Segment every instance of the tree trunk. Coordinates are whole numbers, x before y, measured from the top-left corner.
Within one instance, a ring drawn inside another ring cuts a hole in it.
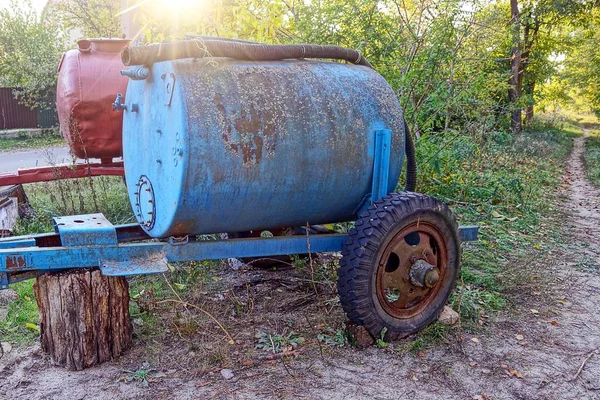
[[[520,87],[519,83],[520,79],[520,34],[519,13],[517,0],[510,0],[512,17],[511,19],[513,35],[513,47],[511,53],[511,75],[509,83],[510,83],[511,87],[509,91],[510,102],[513,108],[511,119],[511,124],[513,132],[520,133],[522,130],[522,109],[517,105],[520,95]]]
[[[107,277],[102,275],[99,270],[73,270],[65,272],[52,274],[48,273],[37,278],[34,287],[35,294],[40,314],[41,347],[52,359],[57,364],[65,367],[70,370],[80,370],[119,357],[132,343],[132,327],[129,317],[129,290],[127,280],[121,277]]]
[[[534,112],[534,105],[528,105],[526,108],[525,119],[525,123],[528,124],[533,120]]]

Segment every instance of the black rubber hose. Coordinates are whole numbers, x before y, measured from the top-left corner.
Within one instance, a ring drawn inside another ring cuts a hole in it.
[[[415,149],[415,145],[406,120],[404,120],[405,136],[405,151],[407,162],[406,179],[406,183],[405,188],[407,191],[414,192],[416,191],[417,175],[417,167]]]
[[[156,62],[186,58],[223,57],[255,61],[275,61],[287,59],[313,58],[320,59],[332,59],[343,60],[348,62],[373,68],[371,64],[356,50],[336,46],[314,45],[272,45],[248,43],[236,41],[210,40],[186,40],[180,41],[154,44],[143,46],[129,46],[124,48],[121,54],[122,63],[127,66],[136,65],[151,65]]]

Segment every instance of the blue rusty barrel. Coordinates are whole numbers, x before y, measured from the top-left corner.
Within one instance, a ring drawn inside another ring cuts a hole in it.
[[[384,128],[393,132],[388,190],[393,191],[397,184],[404,156],[404,134],[403,115],[395,94],[383,77],[369,67],[331,62],[299,60],[264,62],[241,61],[223,58],[183,59],[154,63],[146,79],[130,80],[127,89],[127,101],[123,125],[123,153],[130,200],[138,221],[152,237],[244,231],[354,220],[361,207],[369,201],[372,186],[375,132]]]

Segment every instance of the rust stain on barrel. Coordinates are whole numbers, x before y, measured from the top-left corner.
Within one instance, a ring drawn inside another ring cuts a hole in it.
[[[258,164],[262,160],[264,152],[270,153],[275,150],[277,141],[275,125],[273,115],[269,110],[258,110],[251,104],[248,110],[241,108],[238,118],[231,118],[238,113],[234,112],[229,116],[225,107],[222,101],[222,96],[219,92],[213,97],[213,102],[225,122],[225,128],[223,132],[223,139],[229,148],[237,154],[241,154],[243,159],[244,165]],[[237,133],[237,138],[232,137],[232,132]]]

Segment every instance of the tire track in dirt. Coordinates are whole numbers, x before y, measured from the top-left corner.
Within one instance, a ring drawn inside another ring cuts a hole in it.
[[[585,138],[576,138],[572,154],[567,164],[567,171],[564,178],[565,182],[570,188],[569,193],[570,197],[569,206],[573,213],[574,231],[575,236],[580,240],[590,245],[587,252],[591,257],[595,257],[598,262],[600,262],[600,188],[594,187],[585,177],[585,169],[583,163],[583,155],[585,148]],[[588,135],[588,130],[584,130],[584,136]]]

